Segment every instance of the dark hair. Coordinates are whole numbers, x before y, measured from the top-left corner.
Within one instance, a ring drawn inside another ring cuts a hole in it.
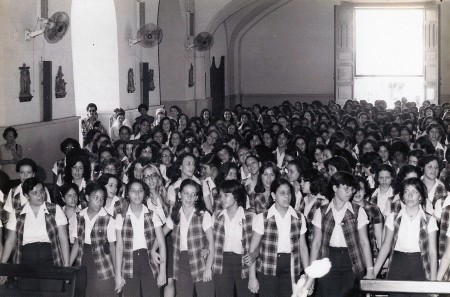
[[[429,136],[423,135],[419,137],[418,137],[414,143],[414,148],[418,148],[417,147],[418,144],[420,147],[420,149],[425,150],[426,154],[434,154],[435,152],[435,148],[434,146],[428,137]]]
[[[140,105],[139,103],[138,110],[139,112],[140,110],[140,109],[144,108],[148,113],[149,107],[147,104],[141,103]]]
[[[370,196],[372,192],[372,191],[369,184],[367,179],[361,176],[357,175],[354,176],[354,177],[358,185],[359,186],[355,189],[357,190],[361,190],[360,182],[361,183],[364,185],[365,194],[366,195],[362,198],[366,200],[371,197]]]
[[[37,165],[32,159],[28,158],[24,158],[20,160],[16,163],[16,172],[19,173],[20,171],[20,167],[27,165],[31,167],[33,172],[36,173],[37,171]]]
[[[141,185],[143,187],[144,193],[144,197],[143,204],[146,205],[147,205],[146,199],[150,196],[150,189],[146,183],[142,180],[134,179],[127,184],[125,190],[125,198],[128,203],[129,201],[129,192],[133,183],[137,183]]]
[[[386,171],[390,173],[392,180],[391,185],[395,178],[395,171],[391,165],[387,164],[381,164],[377,169],[375,173],[375,180],[377,187],[379,184],[378,179],[381,171]]]
[[[18,134],[15,128],[11,127],[7,127],[3,132],[3,137],[6,141],[7,134],[10,132],[12,132],[15,139],[16,138],[18,137]]]
[[[270,187],[270,189],[271,195],[275,193],[282,185],[284,185],[288,186],[291,195],[290,204],[291,207],[295,207],[296,201],[295,191],[291,183],[287,180],[283,178],[276,178],[272,183]],[[267,207],[268,208],[274,204],[275,203],[275,199],[269,199],[269,203]]]
[[[70,183],[72,182],[72,174],[71,170],[74,165],[78,162],[82,162],[84,169],[83,173],[83,177],[86,181],[90,180],[91,174],[91,168],[90,164],[89,159],[86,154],[85,151],[72,149],[66,157],[66,162],[64,180],[65,182]]]
[[[338,172],[339,171],[344,171],[350,173],[353,171],[349,164],[349,163],[344,157],[338,156],[334,156],[324,161],[324,165],[327,170],[329,165],[330,167],[330,165],[336,168]]]
[[[405,202],[404,196],[406,187],[411,185],[414,186],[419,193],[421,197],[419,201],[419,202],[422,206],[426,204],[425,203],[427,198],[427,190],[425,185],[420,178],[416,178],[415,177],[411,178],[405,179],[401,185],[400,192],[400,199],[404,204]]]
[[[425,165],[433,161],[436,161],[439,167],[439,172],[441,169],[441,165],[439,159],[436,155],[428,154],[419,159],[418,166],[419,167],[420,167],[423,173]]]
[[[397,175],[394,182],[393,183],[394,195],[400,192],[402,184],[403,181],[408,174],[413,172],[416,173],[417,177],[420,177],[421,173],[419,168],[413,165],[405,164],[407,165],[402,166],[397,174]]]
[[[72,188],[74,190],[77,196],[79,196],[79,188],[76,184],[72,183],[65,183],[59,187],[59,192],[63,198]]]
[[[230,170],[234,168],[236,170],[237,174],[237,179],[240,183],[241,181],[240,171],[238,166],[236,163],[229,161],[230,162],[223,163],[220,167],[219,172],[217,176],[214,181],[217,186],[220,187],[223,182],[224,182],[226,177],[229,173]]]
[[[117,189],[115,194],[116,196],[121,186],[121,182],[118,176],[112,174],[104,173],[106,174],[102,174],[97,180],[97,182],[101,184],[106,187],[106,186],[108,183],[110,178],[112,178],[116,179],[117,183]]]
[[[219,192],[227,193],[231,193],[236,201],[238,206],[240,206],[245,209],[246,205],[247,193],[244,186],[238,181],[236,180],[226,180],[220,185],[219,190]]]
[[[127,175],[130,182],[135,180],[136,178],[135,179],[134,173],[135,165],[139,163],[142,167],[143,168],[147,165],[151,163],[151,160],[148,158],[143,157],[139,157],[131,163],[129,168],[127,171]]]
[[[127,132],[128,130],[130,137],[133,133],[130,127],[129,127],[125,125],[123,125],[123,126],[119,128],[119,136],[122,130],[127,130]]]
[[[73,146],[73,148],[79,149],[81,148],[79,142],[76,140],[72,138],[67,138],[61,142],[60,147],[60,149],[64,154],[68,146],[71,145]]]
[[[33,190],[33,188],[40,184],[44,187],[43,183],[36,177],[29,177],[31,178],[27,178],[22,184],[22,189],[23,193],[28,195],[29,192]]]
[[[360,156],[360,164],[365,167],[371,167],[370,172],[374,175],[378,169],[378,167],[382,165],[383,163],[381,156],[376,152],[367,152]]]
[[[201,212],[203,212],[207,211],[207,209],[204,201],[201,187],[198,183],[191,179],[186,179],[181,182],[179,189],[178,195],[182,195],[182,192],[185,186],[191,186],[195,187],[197,195],[197,199],[195,203],[195,215],[201,215]],[[182,202],[180,197],[176,197],[176,201],[171,214],[171,218],[174,224],[178,225],[180,221],[179,210],[180,210],[182,206]]]
[[[301,173],[301,175],[300,179],[304,181],[305,182],[309,182],[310,184],[310,191],[312,195],[324,194],[324,191],[327,185],[327,181],[325,177],[321,172],[316,169],[307,169]]]
[[[87,183],[87,185],[85,189],[85,194],[86,196],[90,196],[91,194],[96,192],[99,191],[103,191],[104,195],[103,207],[104,205],[105,207],[106,201],[107,191],[105,187],[101,184],[100,183],[91,181],[92,182]]]
[[[89,108],[95,108],[96,112],[98,109],[95,103],[89,103],[86,108],[86,111],[89,111]]]
[[[425,154],[425,152],[421,149],[414,149],[410,151],[407,156],[409,158],[411,156],[416,157],[419,161]]]
[[[335,194],[334,189],[333,191],[333,186],[340,187],[338,186],[345,185],[357,189],[358,185],[357,181],[356,181],[351,173],[343,171],[338,171],[331,176],[328,182],[325,196],[329,198],[330,200],[334,198]]]
[[[100,164],[99,166],[101,171],[103,172],[108,165],[114,165],[114,166],[116,170],[116,174],[117,176],[121,176],[122,170],[122,164],[118,158],[112,157],[113,158],[103,160]]]
[[[266,161],[262,163],[260,168],[259,171],[258,179],[254,189],[255,193],[263,193],[265,192],[265,188],[261,178],[261,175],[265,173],[263,172],[270,167],[273,171],[275,175],[275,179],[277,179],[278,178],[280,174],[278,169],[276,165],[272,162],[268,161]]]

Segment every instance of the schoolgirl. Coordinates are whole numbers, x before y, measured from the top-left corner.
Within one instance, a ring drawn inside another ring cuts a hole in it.
[[[369,222],[366,213],[363,208],[350,202],[355,190],[358,186],[353,176],[347,172],[337,172],[331,176],[327,188],[327,196],[332,199],[330,203],[319,208],[316,212],[313,219],[314,231],[314,235],[311,253],[311,262],[317,259],[329,257],[332,265],[330,272],[322,278],[317,280],[317,296],[321,297],[336,296],[350,296],[356,292],[356,281],[366,274],[365,277],[371,279],[375,278],[373,268],[371,251],[366,226]]]
[[[300,161],[298,159],[294,159],[294,160],[288,162],[285,169],[286,173],[286,179],[290,182],[294,189],[295,196],[294,209],[299,210],[301,201],[303,200],[303,196],[301,191],[300,182],[301,169],[302,165]],[[307,169],[304,166],[303,170]]]
[[[173,208],[171,215],[167,220],[164,229],[165,233],[173,230],[174,243],[173,266],[176,285],[177,296],[182,297],[191,297],[195,288],[198,297],[209,297],[214,295],[214,285],[212,281],[212,268],[214,253],[213,225],[211,216],[207,210],[203,199],[200,185],[195,181],[191,179],[184,179],[181,183],[177,195],[177,199]],[[206,259],[202,256],[205,250],[208,255]]]
[[[10,213],[12,213],[28,202],[28,200],[24,194],[22,187],[23,182],[28,178],[34,177],[37,170],[37,166],[33,159],[25,158],[20,160],[16,164],[16,171],[18,175],[20,182],[18,186],[12,188],[8,193],[4,202],[3,209],[0,218],[4,225],[7,221]],[[50,197],[48,190],[44,186],[45,196],[47,202],[51,202]]]
[[[115,233],[115,220],[108,214],[104,208],[107,192],[104,186],[95,182],[87,184],[86,191],[86,198],[88,202],[88,206],[80,212],[77,218],[77,227],[71,235],[75,238],[75,242],[71,250],[70,259],[70,264],[75,262],[75,266],[86,266],[87,274],[86,297],[96,297],[111,296],[115,295],[114,272],[116,231]]]
[[[123,296],[159,296],[159,287],[165,284],[166,280],[166,263],[161,259],[159,267],[155,261],[151,256],[153,242],[156,240],[159,250],[160,255],[166,255],[166,249],[164,235],[162,229],[163,223],[157,214],[146,207],[145,198],[150,196],[150,189],[142,180],[134,180],[127,185],[125,196],[129,205],[123,213],[117,214],[116,221],[116,230],[117,244],[115,274],[116,291],[123,289]]]
[[[123,203],[122,198],[117,196],[118,189],[120,188],[120,182],[116,175],[109,174],[102,174],[97,181],[105,187],[107,192],[106,195],[107,195],[104,208],[105,208],[106,212],[114,218],[116,218],[116,215],[122,211]]]
[[[45,201],[45,192],[43,183],[33,176],[24,180],[22,184],[22,193],[26,196],[28,202],[21,206],[11,213],[5,229],[9,229],[1,258],[1,263],[7,262],[13,250],[15,250],[13,261],[14,264],[31,264],[45,267],[62,266],[69,266],[69,244],[67,230],[67,219],[62,209],[57,205]],[[20,290],[46,291],[62,290],[62,281],[25,278],[19,280],[18,287]]]
[[[437,280],[443,280],[448,281],[450,277],[450,256],[449,252],[450,248],[448,243],[450,234],[449,228],[450,222],[450,176],[446,176],[444,183],[446,186],[447,196],[442,204],[440,219],[439,238],[439,254],[438,259],[442,260],[439,268],[437,276]]]
[[[78,201],[79,189],[77,185],[73,183],[65,183],[59,188],[60,196],[61,194],[61,199],[64,203],[64,206],[62,208],[67,218],[69,226],[68,228],[69,240],[70,244],[73,246],[75,239],[69,235],[73,233],[77,226],[77,214],[82,210],[78,206]]]
[[[380,246],[381,248],[383,231],[384,219],[383,215],[378,206],[368,201],[370,189],[367,182],[363,177],[359,176],[355,176],[358,186],[354,196],[352,202],[364,208],[368,217],[369,222],[368,227],[368,234],[371,247],[372,255],[374,259],[377,257]]]
[[[378,257],[375,264],[375,273],[378,273],[387,257],[390,253],[390,263],[387,275],[387,279],[392,280],[409,280],[413,281],[436,280],[437,266],[437,232],[438,228],[435,218],[423,211],[422,207],[425,203],[427,195],[424,183],[418,178],[409,178],[403,182],[400,194],[400,198],[404,202],[405,206],[399,213],[391,213],[386,221],[386,232],[384,241],[380,249]],[[410,294],[390,294],[390,296],[413,296]],[[412,294],[415,296],[428,296],[424,295]]]
[[[66,163],[64,179],[64,183],[73,183],[77,185],[79,189],[79,198],[78,202],[81,208],[85,208],[87,205],[87,201],[85,197],[85,190],[87,183],[91,178],[91,165],[89,162],[89,158],[85,155],[83,151],[71,150],[66,157]]]
[[[222,183],[220,187],[220,198],[223,209],[215,212],[213,217],[214,221],[214,260],[212,270],[214,277],[215,289],[216,297],[233,297],[234,287],[236,287],[237,297],[247,296],[249,297],[253,295],[248,288],[249,267],[244,260],[249,257],[250,245],[252,233],[252,224],[254,212],[250,210],[245,210],[247,196],[243,185],[236,180],[229,180]]]
[[[201,177],[203,197],[206,205],[207,209],[212,212],[217,206],[215,202],[215,197],[217,197],[217,193],[216,186],[214,182],[215,178],[217,177],[220,166],[220,159],[215,154],[211,153],[201,158]]]
[[[175,203],[178,195],[180,186],[183,180],[188,179],[192,179],[200,185],[201,183],[200,181],[194,174],[196,170],[196,159],[194,155],[190,153],[183,153],[177,160],[178,165],[179,169],[175,176],[174,175],[175,180],[168,188],[167,192],[169,202],[172,208]]]
[[[258,272],[257,280],[255,277],[255,266],[252,264],[249,280],[249,287],[252,292],[257,291],[259,286],[259,296],[264,297],[270,297],[274,296],[285,297],[291,296],[292,292],[292,284],[299,278],[302,267],[306,267],[309,263],[308,248],[306,242],[306,224],[304,216],[299,212],[293,209],[292,205],[295,199],[294,190],[290,182],[282,178],[273,181],[270,188],[271,201],[268,209],[256,216],[253,223],[253,234],[249,251],[253,252],[259,247],[260,252],[256,264],[256,269]]]
[[[274,155],[276,158],[276,164],[278,168],[282,168],[284,166],[284,162],[285,154],[288,142],[290,140],[291,136],[289,132],[282,130],[277,134],[276,139],[276,144],[277,144],[275,152],[274,150]]]
[[[274,163],[270,162],[263,162],[261,166],[259,171],[259,175],[257,183],[255,187],[255,193],[250,195],[250,206],[254,208],[256,214],[262,213],[264,211],[268,208],[271,198],[270,193],[270,187],[272,183],[275,179],[279,177],[279,173],[278,169]]]
[[[433,155],[426,155],[419,160],[419,167],[422,168],[423,174],[421,179],[424,183],[426,187],[427,193],[425,205],[425,210],[428,214],[435,215],[435,211],[437,210],[437,214],[436,218],[440,220],[440,210],[442,207],[442,203],[446,196],[447,192],[443,183],[438,179],[440,171],[439,160],[437,156]]]
[[[257,183],[259,175],[259,171],[261,166],[261,163],[260,158],[254,155],[249,155],[245,160],[245,164],[250,174],[250,178],[246,179],[243,184],[244,184],[246,190],[248,195],[250,195],[255,192],[255,187]]]
[[[381,212],[385,217],[389,214],[390,207],[388,205],[388,201],[391,201],[394,195],[394,191],[392,186],[392,182],[395,178],[395,174],[394,169],[389,164],[383,164],[377,168],[375,174],[375,180],[377,185],[378,185],[372,194],[370,200],[371,203],[377,205]]]
[[[326,188],[327,182],[325,178],[318,170],[314,169],[310,169],[302,172],[300,178],[301,182],[300,184],[303,197],[299,204],[298,210],[305,216],[307,227],[307,243],[310,250],[312,246],[314,226],[312,225],[312,221],[315,213],[318,208],[329,203],[328,199],[324,195],[324,189]]]

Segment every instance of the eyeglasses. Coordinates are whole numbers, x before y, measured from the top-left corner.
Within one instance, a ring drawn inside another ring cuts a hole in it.
[[[186,192],[181,192],[184,197],[188,197],[190,198],[195,199],[199,196],[198,195],[197,193],[192,193],[190,194]]]
[[[148,175],[143,175],[143,179],[155,179],[159,177],[156,173]]]
[[[170,157],[172,156],[169,154],[162,154],[161,157],[165,158]]]

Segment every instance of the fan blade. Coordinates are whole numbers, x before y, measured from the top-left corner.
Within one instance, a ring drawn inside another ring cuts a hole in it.
[[[49,20],[53,25],[46,28],[44,32],[44,36],[48,43],[55,43],[61,40],[67,32],[68,29],[70,25],[70,20],[68,15],[64,12],[57,12],[51,16]]]

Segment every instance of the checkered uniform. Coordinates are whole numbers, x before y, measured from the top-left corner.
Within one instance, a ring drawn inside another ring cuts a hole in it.
[[[446,247],[447,238],[446,234],[449,227],[450,221],[450,204],[442,209],[440,224],[439,235],[439,259],[441,259],[445,251]],[[450,267],[449,267],[446,272],[444,276],[443,280],[449,280],[450,278]]]
[[[205,269],[205,261],[201,254],[203,249],[207,248],[208,244],[205,232],[203,231],[202,224],[205,211],[201,211],[200,213],[194,212],[192,216],[191,222],[188,229],[187,242],[188,246],[189,260],[191,271],[192,278],[194,282],[203,281],[203,273]],[[178,278],[178,264],[180,257],[180,228],[179,224],[174,224],[173,232],[172,233],[174,240],[174,279],[177,280]]]
[[[97,269],[97,273],[100,279],[105,280],[114,277],[114,271],[112,257],[110,253],[108,240],[107,237],[107,228],[111,215],[106,215],[104,216],[98,216],[93,227],[90,235],[91,239],[91,246],[92,252]],[[76,266],[80,266],[82,261],[85,235],[85,217],[77,214],[78,227],[76,240],[79,246],[78,253],[76,260]]]
[[[130,215],[126,215],[124,220],[122,232],[123,246],[123,261],[122,266],[123,276],[127,278],[133,278],[133,230]],[[147,246],[147,250],[149,261],[150,266],[154,277],[156,278],[159,272],[158,265],[152,260],[151,255],[152,244],[154,239],[156,238],[155,232],[155,228],[152,220],[153,212],[149,210],[149,212],[144,214],[144,233],[146,241]]]
[[[422,261],[423,268],[425,272],[427,280],[430,280],[431,273],[430,266],[430,262],[429,245],[427,228],[429,220],[430,220],[431,216],[425,212],[426,220],[422,216],[420,220],[419,242],[420,250]],[[401,224],[402,216],[398,216],[398,213],[394,218],[394,236],[391,247],[391,251],[390,259],[389,263],[392,263],[393,253],[395,247],[397,242],[398,236],[398,232]],[[388,269],[388,276],[389,274],[389,267]]]
[[[214,260],[212,268],[213,273],[222,274],[223,266],[223,254],[225,234],[225,230],[224,225],[225,217],[220,215],[221,211],[216,211],[215,215],[214,228]],[[250,210],[244,210],[245,216],[242,226],[242,239],[243,255],[249,254],[250,250],[250,245],[252,234],[252,223],[254,215],[254,212]],[[249,268],[245,264],[242,257],[241,264],[241,275],[242,279],[248,278],[249,274]]]
[[[309,212],[305,216],[307,227],[307,244],[310,251],[312,247],[312,243],[314,235],[314,226],[312,223],[316,210],[320,208],[322,204],[323,200],[323,199],[318,197],[312,206]],[[305,206],[305,199],[300,200],[299,211],[304,214]]]
[[[58,228],[55,218],[56,214],[56,205],[51,203],[45,202],[48,213],[45,214],[46,229],[50,240],[52,252],[53,262],[55,266],[63,266],[62,250],[59,239]],[[17,234],[16,241],[16,246],[14,258],[13,260],[14,264],[20,264],[21,258],[21,251],[23,240],[24,229],[25,219],[27,214],[20,214],[25,205],[16,209],[16,219],[17,217],[16,230]]]
[[[376,258],[378,255],[378,251],[375,233],[374,225],[383,223],[383,216],[378,206],[369,202],[366,202],[364,209],[366,211],[368,218],[369,222],[370,222],[368,226],[368,235],[371,247],[372,255],[373,258]]]
[[[394,200],[394,198],[399,196],[394,196],[394,197],[389,197],[390,207],[390,212],[394,212],[394,213],[398,214],[402,208],[402,204],[400,199]]]
[[[268,208],[270,198],[268,199],[266,199],[265,195],[262,193],[256,193],[255,197],[254,195],[254,199],[255,213],[257,214],[261,213],[267,210]]]
[[[363,275],[365,268],[362,252],[359,243],[359,239],[357,225],[359,209],[358,205],[352,203],[353,213],[349,210],[347,210],[341,224],[349,253],[352,264],[352,270],[355,275]],[[322,215],[322,239],[319,259],[328,257],[329,253],[329,245],[331,237],[335,224],[334,218],[331,210],[327,212],[328,205],[325,205],[320,208]]]
[[[270,275],[275,276],[277,268],[277,258],[278,236],[278,232],[275,217],[273,216],[267,218],[268,214],[268,210],[263,212],[264,224],[264,234],[261,239],[260,252],[259,258],[257,259],[256,266],[257,271],[266,275]],[[294,275],[300,275],[301,269],[300,253],[301,219],[302,215],[299,211],[295,211],[298,217],[298,218],[291,216],[291,228],[290,232],[291,246],[291,264],[293,259],[294,271]]]

